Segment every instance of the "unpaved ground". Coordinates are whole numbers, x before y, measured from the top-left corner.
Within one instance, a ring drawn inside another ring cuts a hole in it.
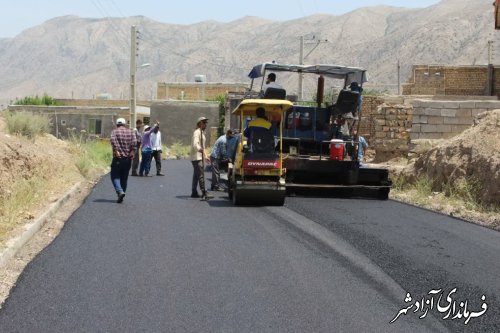
[[[421,206],[453,216],[457,216],[500,231],[500,109],[479,114],[475,121],[475,125],[462,133],[448,140],[439,140],[432,142],[420,142],[428,148],[417,147],[413,158],[408,160],[402,159],[391,161],[387,163],[393,178],[402,177],[406,183],[415,183],[424,178],[429,179],[430,192],[424,198],[421,193],[415,193],[411,191],[401,192],[394,191],[392,197],[396,199],[411,203],[417,202]],[[470,200],[460,200],[456,197],[466,197]]]
[[[466,179],[473,180],[477,188],[471,186],[470,190],[475,191],[479,200],[487,204],[500,204],[500,110],[493,110],[479,115],[476,119],[476,124],[467,130],[423,154],[416,160],[413,169],[417,175],[426,175],[433,180],[433,190],[446,192],[448,184]]]

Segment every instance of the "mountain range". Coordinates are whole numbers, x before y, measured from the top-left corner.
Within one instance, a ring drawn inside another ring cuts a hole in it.
[[[401,83],[410,79],[413,64],[467,65],[488,63],[488,40],[498,40],[494,25],[492,0],[442,0],[439,4],[420,9],[383,6],[364,7],[342,15],[314,15],[287,21],[275,21],[248,16],[228,23],[205,21],[189,25],[178,25],[158,22],[142,16],[128,17],[86,18],[75,16],[58,17],[26,30],[14,37],[0,39],[0,100],[3,104],[16,98],[45,93],[58,98],[93,98],[102,93],[109,93],[116,99],[128,99],[129,94],[131,25],[136,25],[139,32],[138,65],[148,63],[150,66],[139,66],[137,73],[139,98],[148,99],[155,94],[155,82],[193,82],[196,74],[204,74],[210,82],[248,82],[247,74],[254,65],[263,62],[298,63],[300,51],[299,36],[304,36],[305,64],[324,63],[364,67],[369,71],[369,86],[379,89],[397,90],[397,61],[401,67]],[[296,89],[296,78],[288,77],[283,82],[291,93]]]

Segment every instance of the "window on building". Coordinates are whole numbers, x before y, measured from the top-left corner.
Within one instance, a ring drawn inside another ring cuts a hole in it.
[[[102,134],[102,120],[100,119],[96,119],[90,118],[88,122],[88,133],[91,134],[99,135]]]

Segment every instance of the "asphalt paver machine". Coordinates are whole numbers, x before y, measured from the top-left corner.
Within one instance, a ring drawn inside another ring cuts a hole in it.
[[[268,73],[276,73],[280,78],[280,73],[295,73],[302,76],[315,76],[316,80],[310,80],[306,82],[317,82],[315,101],[302,102],[298,101],[284,113],[279,126],[281,133],[280,146],[287,192],[292,193],[301,190],[321,191],[331,189],[340,189],[349,196],[364,192],[381,199],[387,199],[391,186],[388,170],[384,168],[364,166],[358,158],[359,141],[355,133],[359,133],[362,116],[360,104],[362,100],[360,95],[363,83],[367,81],[366,70],[362,68],[323,64],[315,65],[295,65],[271,63],[265,63],[254,66],[248,76],[252,79],[251,90],[254,86],[254,80],[262,79],[261,88]],[[324,103],[326,80],[337,80],[341,87],[340,92]],[[280,94],[285,99],[286,92]],[[352,90],[355,86],[359,91]]]

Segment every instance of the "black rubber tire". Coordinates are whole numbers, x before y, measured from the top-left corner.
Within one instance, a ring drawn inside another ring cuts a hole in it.
[[[241,203],[239,199],[237,194],[237,190],[236,187],[235,187],[232,194],[232,201],[234,206],[239,206]]]
[[[388,200],[389,198],[389,196],[390,188],[381,188],[380,190],[379,188],[377,195],[377,199],[382,200]]]

